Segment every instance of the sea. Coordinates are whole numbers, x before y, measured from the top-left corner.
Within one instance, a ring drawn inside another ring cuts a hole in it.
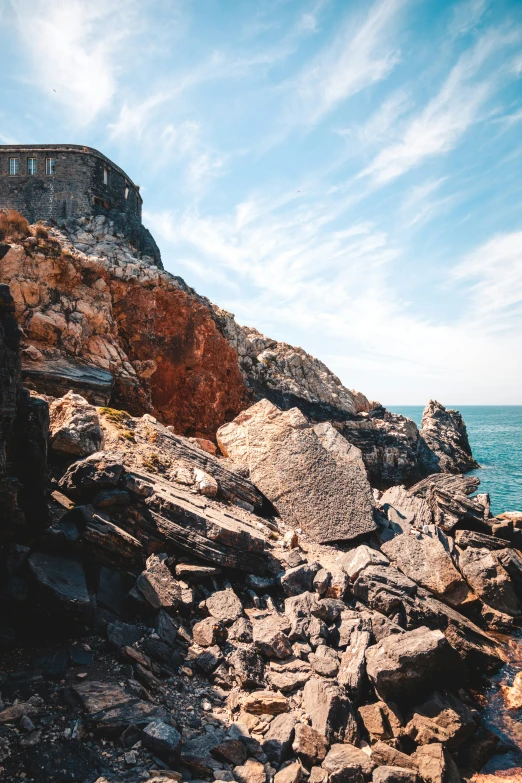
[[[473,455],[480,467],[469,474],[478,476],[481,483],[478,491],[490,493],[491,510],[494,515],[507,511],[522,511],[522,406],[489,406],[449,405],[445,407],[459,410],[465,421]],[[420,427],[424,406],[389,406],[389,410],[412,419]]]

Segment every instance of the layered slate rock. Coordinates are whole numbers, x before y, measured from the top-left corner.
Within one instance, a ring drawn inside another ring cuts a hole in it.
[[[459,658],[441,631],[421,627],[401,635],[389,636],[366,651],[367,672],[377,691],[384,699],[415,693],[419,690],[441,682],[441,675],[459,671]]]
[[[376,526],[372,516],[372,503],[370,487],[359,451],[346,442],[330,425],[317,425],[313,428],[298,409],[283,412],[266,400],[262,400],[219,429],[217,435],[219,445],[225,455],[248,468],[251,480],[273,503],[286,523],[295,527],[302,527],[318,542],[349,540],[373,531]]]
[[[261,575],[266,573],[265,541],[255,517],[247,511],[235,510],[211,499],[189,491],[159,475],[131,470],[126,471],[126,453],[98,452],[70,466],[60,481],[60,489],[75,499],[94,502],[100,490],[127,490],[139,504],[140,522],[139,527],[124,514],[120,515],[119,526],[129,526],[129,532],[142,545],[147,547],[153,542],[162,541],[166,545],[216,565],[230,567]]]
[[[154,720],[164,720],[167,714],[164,708],[142,700],[130,694],[122,686],[96,681],[90,681],[74,686],[73,690],[79,698],[87,714],[87,722],[98,732],[108,736],[119,735],[126,728],[133,725],[144,727],[148,725]]]

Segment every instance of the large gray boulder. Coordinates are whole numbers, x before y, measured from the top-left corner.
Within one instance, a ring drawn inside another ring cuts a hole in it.
[[[368,648],[366,652],[366,663],[368,675],[373,682],[377,692],[384,700],[416,693],[420,689],[437,683],[443,675],[447,678],[459,670],[459,658],[442,632],[421,627],[403,634],[388,636],[376,645]]]
[[[343,540],[350,540],[376,529],[372,514],[372,499],[370,486],[359,449],[351,445],[329,424],[311,425],[297,408],[283,412],[267,400],[262,400],[217,430],[217,440],[223,454],[248,468],[251,480],[272,502],[285,522],[294,527],[302,528],[315,540],[322,543]]]

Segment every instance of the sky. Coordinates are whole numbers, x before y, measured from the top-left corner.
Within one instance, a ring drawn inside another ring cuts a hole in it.
[[[77,143],[95,147],[119,164],[142,189],[145,222],[160,246],[165,267],[245,323],[278,340],[298,345],[325,362],[347,386],[387,405],[425,404],[432,397],[446,404],[522,404],[522,0],[92,0],[0,0],[0,143]]]

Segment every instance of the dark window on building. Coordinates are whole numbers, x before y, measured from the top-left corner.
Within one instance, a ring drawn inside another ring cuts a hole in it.
[[[129,187],[128,183],[125,183],[125,198],[127,201],[129,194]]]
[[[9,172],[10,176],[15,176],[19,174],[19,158],[10,158],[9,161]]]
[[[105,165],[103,175],[103,181],[106,186],[108,184],[109,176],[109,171],[107,167]]]
[[[36,175],[37,173],[37,159],[35,158],[28,158],[27,161],[27,171],[28,175]]]
[[[46,158],[46,175],[54,175],[55,173],[55,159],[53,158]]]

